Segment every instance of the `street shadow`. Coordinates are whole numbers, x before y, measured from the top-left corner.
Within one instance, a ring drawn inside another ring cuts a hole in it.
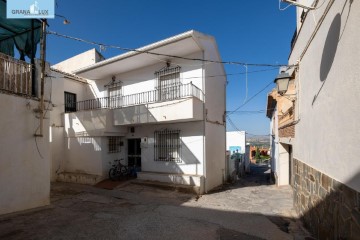
[[[98,189],[77,184],[55,184],[53,188],[51,206],[0,216],[0,238],[13,239],[113,239],[180,239],[204,239],[241,239],[250,240],[273,239],[292,239],[300,234],[293,231],[298,223],[296,218],[272,214],[263,214],[255,211],[247,212],[242,210],[240,203],[236,210],[229,210],[222,208],[213,208],[206,205],[197,206],[196,201],[193,195],[138,186],[132,186],[123,191],[113,191]],[[184,205],[185,202],[192,202],[191,205]]]

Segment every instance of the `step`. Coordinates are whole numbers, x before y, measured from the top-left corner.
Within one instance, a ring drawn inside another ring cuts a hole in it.
[[[154,181],[168,183],[184,185],[192,186],[196,186],[200,187],[201,185],[201,176],[199,175],[182,174],[176,173],[169,173],[149,172],[143,171],[137,173],[137,178],[140,180]]]
[[[198,195],[202,194],[200,192],[200,186],[194,186],[178,184],[163,182],[156,181],[142,180],[137,179],[131,181],[131,184],[134,184],[148,186],[162,189],[167,190],[171,190],[185,193],[189,193]]]
[[[104,179],[104,177],[97,175],[82,173],[63,172],[58,174],[57,181],[60,182],[78,183],[81,184],[94,185]]]

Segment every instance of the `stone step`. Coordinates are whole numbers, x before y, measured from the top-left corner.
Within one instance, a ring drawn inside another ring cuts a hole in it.
[[[80,183],[81,184],[94,185],[103,180],[104,179],[102,176],[90,174],[82,173],[63,172],[58,174],[57,181],[60,182]]]
[[[201,176],[199,175],[182,174],[174,173],[169,173],[149,172],[143,171],[137,173],[137,178],[140,180],[156,181],[161,182],[177,184],[183,185],[196,186],[201,186]]]
[[[190,193],[198,195],[200,195],[200,186],[194,186],[178,184],[163,182],[156,181],[142,180],[137,179],[131,181],[131,184],[143,185],[147,186],[154,187],[166,190],[174,190],[179,192]]]

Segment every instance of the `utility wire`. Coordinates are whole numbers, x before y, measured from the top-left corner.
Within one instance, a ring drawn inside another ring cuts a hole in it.
[[[263,88],[255,94],[245,102],[234,110],[233,111],[227,112],[227,114],[228,116],[232,114],[244,106],[253,99],[266,89],[266,88],[272,84],[273,84],[273,81],[270,82]]]
[[[249,63],[234,61],[219,61],[207,59],[195,58],[191,58],[173,55],[159,53],[143,50],[129,48],[112,45],[86,40],[79,38],[66,35],[62,34],[52,31],[47,31],[47,34],[51,34],[52,35],[69,39],[94,45],[117,49],[129,52],[129,51],[133,52],[149,54],[158,56],[162,56],[186,60],[205,62],[213,63],[228,64],[232,65],[253,66],[260,67],[258,66],[269,67],[292,67],[296,65],[278,64],[271,64],[253,63]]]

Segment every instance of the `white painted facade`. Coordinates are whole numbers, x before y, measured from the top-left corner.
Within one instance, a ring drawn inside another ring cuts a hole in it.
[[[245,154],[246,139],[246,135],[245,131],[234,131],[230,132],[226,132],[226,150],[228,150],[229,151],[231,146],[239,146],[241,150],[240,149],[240,153]]]
[[[213,188],[222,184],[225,178],[225,129],[224,122],[226,77],[206,77],[214,75],[225,75],[222,64],[206,65],[198,61],[173,58],[130,52],[86,66],[75,72],[75,77],[55,70],[54,74],[66,75],[53,97],[57,109],[51,119],[52,131],[55,140],[52,172],[53,180],[62,173],[96,175],[101,179],[106,178],[110,167],[109,162],[122,157],[127,163],[129,159],[128,144],[131,139],[139,139],[141,143],[141,170],[138,174],[138,179],[153,180],[198,186],[201,192],[206,192]],[[214,60],[221,60],[215,42],[212,37],[194,31],[190,31],[138,49],[142,51],[150,51],[189,58],[202,58]],[[155,132],[167,129],[179,131],[180,146],[179,151],[179,161],[155,161]],[[171,67],[179,66],[181,86],[177,89],[179,96],[161,101],[157,99],[158,94],[156,72],[166,67],[166,61],[171,61]],[[79,107],[76,112],[64,113],[64,91],[74,93]],[[109,85],[115,82],[121,91],[121,96],[114,107],[109,107]],[[121,140],[120,152],[109,154],[108,136],[118,136]],[[63,149],[62,158],[57,155],[58,147]],[[89,107],[88,102],[97,104],[97,108]],[[76,64],[76,57],[71,58],[71,64]],[[83,55],[80,55],[79,61],[83,62]],[[64,60],[62,66],[68,65]],[[70,72],[66,69],[61,70],[65,72]]]
[[[359,95],[360,89],[360,64],[359,60],[360,42],[359,24],[360,20],[360,1],[333,1],[325,1],[325,2],[315,10],[311,11],[305,19],[298,30],[298,35],[289,59],[289,64],[299,63],[295,76],[297,95],[296,115],[298,122],[295,127],[296,139],[292,143],[294,147],[294,157],[312,167],[334,179],[360,192],[360,162],[356,158],[359,127],[360,107]],[[280,155],[282,150],[278,149]]]
[[[39,99],[35,97],[26,97],[7,92],[0,91],[0,108],[1,110],[0,127],[0,215],[4,214],[38,207],[48,205],[50,200],[50,172],[49,129],[49,114],[51,110],[50,104],[48,104],[51,85],[51,80],[45,82],[45,92],[46,108],[43,132],[43,137],[39,136],[35,137],[35,133],[39,134],[39,128],[40,124],[39,119]],[[36,77],[39,83],[39,74],[40,68],[39,61],[36,61]],[[3,82],[3,76],[8,77],[7,73],[1,75],[1,82]]]
[[[73,73],[75,71],[79,69],[101,61],[105,59],[104,58],[100,53],[95,50],[97,49],[91,49],[87,51],[79,54],[73,57],[61,62],[54,65],[52,65],[52,68],[60,71],[64,71],[69,73]]]

